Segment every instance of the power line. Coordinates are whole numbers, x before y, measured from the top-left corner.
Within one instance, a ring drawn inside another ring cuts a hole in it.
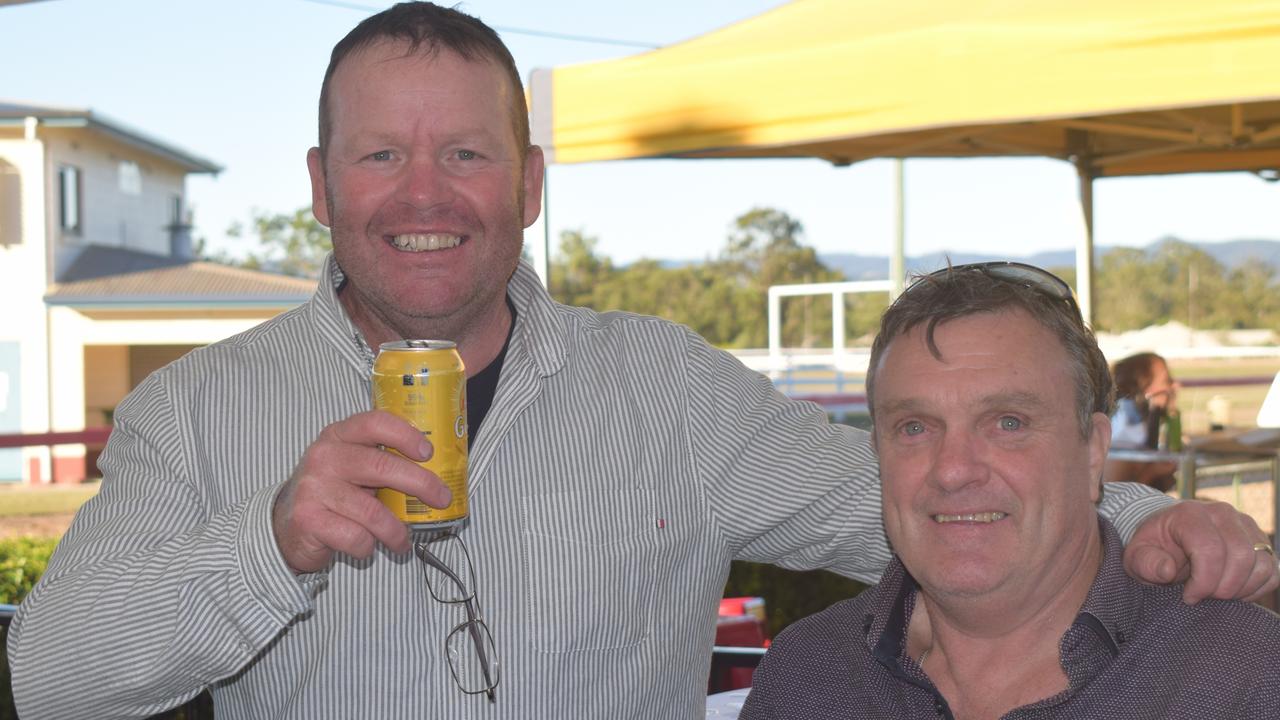
[[[554,39],[650,49],[656,49],[663,46],[658,44],[593,36],[579,35],[537,30],[490,25],[494,30],[505,33],[524,35]],[[366,12],[379,12],[381,8],[336,0],[303,0],[313,3]]]

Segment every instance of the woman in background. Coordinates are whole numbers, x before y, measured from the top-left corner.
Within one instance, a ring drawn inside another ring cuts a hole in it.
[[[1134,355],[1119,361],[1111,368],[1116,387],[1117,407],[1112,419],[1112,448],[1157,450],[1161,425],[1170,414],[1177,412],[1177,384],[1172,378],[1166,361],[1159,355],[1147,352]],[[1176,462],[1140,462],[1108,459],[1104,473],[1106,481],[1131,481],[1149,485],[1166,492],[1175,485]]]

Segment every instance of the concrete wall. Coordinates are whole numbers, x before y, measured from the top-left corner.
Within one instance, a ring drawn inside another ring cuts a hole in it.
[[[66,306],[49,307],[50,339],[49,372],[54,379],[48,397],[52,429],[56,431],[76,431],[93,424],[107,405],[101,404],[122,396],[121,389],[130,389],[150,371],[177,358],[193,347],[209,344],[256,326],[276,311],[264,311],[257,317],[156,319],[129,312],[121,313],[121,319],[112,319],[109,311],[99,311],[90,316]],[[78,481],[87,475],[85,446],[68,445],[55,448],[52,463],[58,481]],[[90,388],[96,383],[102,384],[98,391]]]
[[[0,222],[12,233],[16,228],[17,241],[0,245],[0,301],[5,309],[0,325],[0,342],[16,348],[18,382],[6,400],[9,414],[16,404],[17,427],[4,429],[0,432],[40,432],[49,428],[49,388],[47,368],[48,326],[43,299],[49,274],[47,259],[46,184],[45,146],[39,137],[27,138],[20,132],[0,137],[0,160],[8,177],[16,173],[17,182],[6,181],[6,191],[12,192],[16,184],[17,195],[0,202],[0,211],[7,214]],[[7,464],[12,465],[15,452],[24,475],[48,478],[50,457],[47,448],[28,448],[10,452]],[[16,219],[7,210],[15,205],[20,209]]]
[[[84,423],[86,427],[100,427],[110,425],[110,416],[114,409],[131,389],[129,366],[129,347],[124,345],[84,346],[85,387],[84,402]]]

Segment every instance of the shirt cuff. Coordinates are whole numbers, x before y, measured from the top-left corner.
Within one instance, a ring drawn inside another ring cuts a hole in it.
[[[237,539],[237,548],[241,580],[261,605],[277,622],[286,623],[310,609],[312,599],[321,586],[327,582],[327,572],[308,573],[300,576],[294,574],[285,561],[276,541],[272,525],[272,511],[280,486],[271,486],[251,496],[242,516]]]
[[[1132,538],[1139,526],[1149,517],[1156,512],[1177,503],[1179,501],[1145,485],[1128,482],[1108,482],[1102,484],[1103,488],[1102,513],[1112,522],[1126,545]]]

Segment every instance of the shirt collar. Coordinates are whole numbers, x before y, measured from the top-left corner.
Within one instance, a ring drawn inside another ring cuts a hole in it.
[[[564,364],[568,343],[563,322],[552,299],[533,268],[521,260],[508,283],[508,297],[517,309],[515,327],[511,330],[510,347],[513,355],[525,353],[532,359],[540,375],[549,376],[559,371]],[[337,343],[353,352],[352,359],[360,363],[366,371],[372,367],[373,353],[341,305],[337,292],[347,278],[330,251],[320,275],[329,282],[320,282],[313,300],[314,316],[322,332]]]
[[[508,284],[508,295],[517,308],[517,321],[512,333],[511,348],[513,353],[526,352],[537,367],[539,374],[545,377],[555,374],[563,367],[567,353],[568,340],[563,319],[557,309],[557,305],[532,267],[521,259]]]
[[[331,251],[324,261],[316,291],[308,307],[313,323],[319,336],[334,345],[343,357],[353,363],[361,372],[368,373],[372,368],[374,354],[342,306],[338,296],[338,290],[345,281],[345,276]]]

